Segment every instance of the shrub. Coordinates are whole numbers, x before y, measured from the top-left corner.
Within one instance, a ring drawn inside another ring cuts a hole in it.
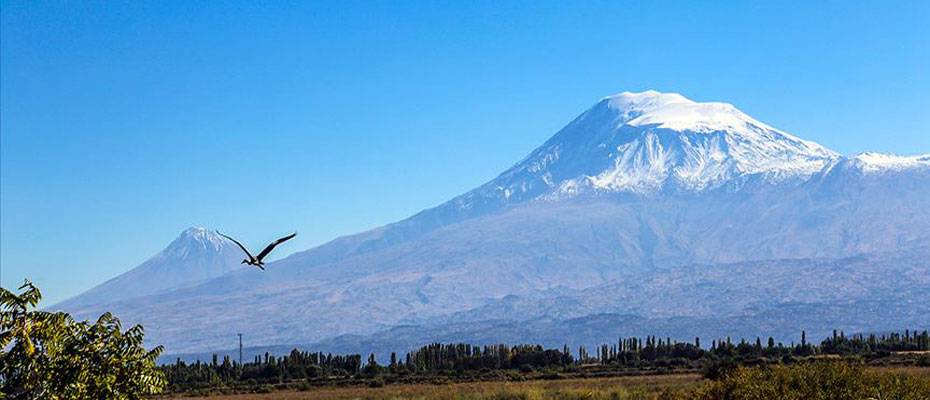
[[[702,375],[707,379],[714,380],[718,380],[723,378],[736,369],[737,366],[736,362],[728,358],[721,360],[713,360],[704,365],[702,369]]]
[[[312,378],[323,376],[324,374],[323,368],[318,365],[308,365],[305,370],[306,372],[306,376]]]
[[[922,356],[918,358],[917,363],[918,366],[925,367],[930,367],[930,355],[922,355]]]
[[[930,399],[930,381],[911,376],[896,373],[867,371],[862,365],[839,362],[817,362],[787,366],[778,365],[774,366],[751,368],[739,367],[727,374],[719,381],[709,382],[690,393],[688,398],[697,399],[761,399],[824,399],[847,400],[872,398],[879,399]]]
[[[0,392],[11,398],[40,399],[134,399],[161,392],[166,385],[164,374],[156,367],[155,362],[163,349],[159,346],[149,351],[143,347],[143,328],[139,324],[122,332],[119,319],[106,312],[94,323],[74,321],[67,313],[39,311],[35,309],[41,298],[41,292],[27,280],[20,288],[22,294],[18,295],[0,287]]]

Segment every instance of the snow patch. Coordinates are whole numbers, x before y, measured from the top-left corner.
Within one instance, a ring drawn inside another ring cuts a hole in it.
[[[930,154],[924,154],[912,156],[900,156],[886,153],[866,152],[854,156],[851,160],[865,172],[899,171],[913,169],[930,168]]]
[[[226,243],[226,239],[214,232],[203,227],[191,227],[181,233],[181,235],[169,246],[169,250],[173,247],[182,250],[188,250],[192,246],[197,246],[203,249],[212,249],[216,251],[221,250]]]

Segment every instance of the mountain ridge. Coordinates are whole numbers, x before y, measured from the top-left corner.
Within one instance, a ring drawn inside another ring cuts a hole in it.
[[[108,307],[131,322],[144,323],[153,340],[167,345],[173,353],[222,348],[234,330],[262,340],[254,344],[317,343],[342,335],[371,335],[417,319],[438,319],[487,307],[509,296],[528,298],[592,289],[620,279],[641,279],[658,270],[671,270],[697,264],[713,265],[793,258],[840,259],[883,251],[907,253],[928,239],[930,228],[930,169],[924,168],[924,156],[843,156],[765,125],[729,106],[711,105],[711,111],[724,114],[689,130],[674,131],[696,114],[681,107],[705,107],[678,95],[659,101],[656,92],[625,101],[622,111],[602,99],[521,161],[481,186],[404,220],[341,238],[268,264],[265,273],[250,270],[232,271],[202,283],[163,293],[80,309],[84,315]],[[609,303],[597,311],[620,314],[638,312],[631,303]],[[671,103],[675,116],[664,128],[654,114],[668,111]],[[853,278],[873,273],[869,265],[857,264]],[[916,271],[930,270],[930,264],[914,259]],[[566,182],[573,182],[578,191],[564,192]],[[523,310],[515,310],[509,317],[517,320]],[[712,297],[711,310],[723,299]],[[608,176],[619,167],[624,174]],[[598,176],[607,184],[596,185]]]

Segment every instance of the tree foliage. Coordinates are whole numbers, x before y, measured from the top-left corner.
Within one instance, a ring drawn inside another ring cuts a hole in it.
[[[143,345],[143,328],[139,324],[123,331],[119,319],[107,312],[92,323],[85,321],[75,321],[66,313],[37,310],[36,306],[41,299],[41,292],[28,279],[20,288],[20,295],[0,287],[0,399],[138,399],[160,391],[167,385],[163,373],[156,366],[156,360],[164,348],[159,346],[147,351]]]

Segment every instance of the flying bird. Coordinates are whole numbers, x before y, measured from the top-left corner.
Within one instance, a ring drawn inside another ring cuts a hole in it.
[[[296,236],[296,232],[292,234],[276,240],[271,243],[260,252],[257,256],[253,256],[246,247],[242,245],[239,241],[218,231],[216,233],[232,241],[238,245],[249,258],[242,260],[242,263],[252,265],[264,270],[263,264],[263,259],[278,245]]]

